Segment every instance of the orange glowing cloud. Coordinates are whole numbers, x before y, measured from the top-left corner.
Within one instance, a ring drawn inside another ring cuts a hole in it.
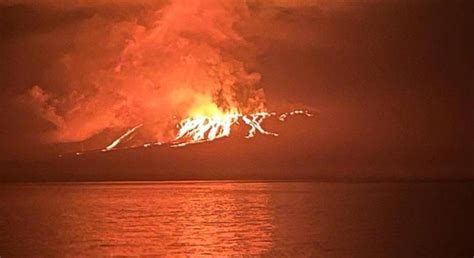
[[[262,89],[257,87],[260,77],[258,73],[247,71],[244,58],[235,53],[245,52],[247,58],[252,56],[249,44],[235,29],[235,25],[249,14],[245,2],[239,1],[191,1],[175,0],[165,7],[145,12],[142,17],[133,17],[125,21],[116,22],[95,16],[80,25],[72,50],[64,55],[52,72],[57,76],[64,78],[64,84],[60,89],[49,90],[48,85],[34,86],[30,91],[31,101],[36,108],[37,113],[54,125],[54,129],[47,133],[46,140],[52,142],[69,142],[86,140],[108,128],[132,128],[138,125],[143,125],[140,131],[154,141],[169,140],[173,138],[175,126],[179,121],[191,115],[207,115],[236,110],[240,113],[256,112],[265,110],[265,97]]]

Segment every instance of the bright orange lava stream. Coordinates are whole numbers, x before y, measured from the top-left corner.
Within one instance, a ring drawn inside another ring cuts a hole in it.
[[[267,135],[278,136],[278,134],[265,130],[261,124],[264,120],[277,115],[276,113],[263,112],[259,112],[251,114],[241,114],[235,110],[231,110],[226,112],[218,111],[210,115],[195,114],[181,121],[177,126],[178,132],[175,138],[169,144],[173,147],[182,147],[190,144],[206,142],[212,141],[216,139],[226,137],[231,134],[231,129],[234,124],[244,123],[250,127],[246,138],[252,138],[258,133]],[[141,124],[130,129],[101,151],[108,151],[116,149],[121,142],[126,140],[136,131],[142,126]],[[278,120],[285,121],[287,117],[295,115],[304,115],[308,117],[314,116],[306,110],[295,110],[290,112],[285,113],[278,115]],[[148,147],[152,145],[161,145],[161,142],[143,144],[143,147]]]
[[[191,117],[181,121],[178,127],[179,131],[174,141],[173,147],[179,147],[194,143],[210,141],[230,135],[231,130],[231,126],[242,121],[250,127],[250,129],[246,138],[254,137],[257,132],[264,134],[277,136],[277,134],[267,131],[262,128],[261,123],[264,119],[274,115],[273,113],[261,112],[249,115],[245,115],[234,112],[228,112],[228,113],[211,116],[206,116],[200,115]]]

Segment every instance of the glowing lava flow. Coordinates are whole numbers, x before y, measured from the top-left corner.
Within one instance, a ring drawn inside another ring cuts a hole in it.
[[[234,111],[228,113],[211,116],[207,116],[199,115],[188,118],[180,122],[178,126],[179,131],[174,141],[172,147],[181,147],[189,144],[210,141],[230,135],[231,130],[231,126],[242,121],[250,127],[246,138],[252,138],[258,133],[269,135],[278,136],[278,134],[267,131],[262,127],[261,123],[266,119],[273,116],[276,116],[276,113],[260,112],[247,115],[241,114]],[[284,121],[288,116],[299,115],[304,115],[308,117],[314,116],[306,110],[297,110],[281,114],[278,118],[280,121]]]
[[[103,149],[101,150],[104,151],[109,151],[113,149],[118,145],[124,140],[137,130],[139,128],[143,125],[141,124],[130,129],[124,134],[115,140],[109,145]]]
[[[252,138],[258,133],[268,135],[277,136],[279,134],[267,131],[262,127],[261,123],[266,119],[277,115],[277,113],[261,112],[245,115],[233,110],[226,112],[218,112],[211,116],[201,115],[195,115],[182,120],[177,126],[178,132],[175,138],[169,143],[171,147],[182,147],[190,144],[206,142],[212,141],[216,139],[226,137],[230,135],[232,126],[241,122],[250,127],[246,138]],[[108,151],[116,149],[119,144],[131,137],[134,132],[142,126],[141,124],[130,129],[124,134],[115,140],[101,151]],[[308,117],[314,116],[306,110],[296,110],[291,112],[283,113],[278,116],[278,120],[284,122],[289,116],[300,115],[304,115]],[[162,145],[161,141],[156,143],[147,143],[141,146],[146,147],[153,145]]]
[[[230,135],[232,125],[237,123],[241,120],[247,125],[251,127],[246,138],[254,137],[257,131],[263,134],[278,136],[277,134],[267,131],[262,128],[261,123],[264,119],[274,115],[274,113],[261,112],[249,115],[245,115],[233,112],[210,117],[206,116],[196,116],[185,119],[178,125],[179,131],[174,141],[179,143],[172,145],[174,147],[179,147],[194,143],[209,141],[228,136]],[[188,138],[185,142],[179,142],[183,138]]]

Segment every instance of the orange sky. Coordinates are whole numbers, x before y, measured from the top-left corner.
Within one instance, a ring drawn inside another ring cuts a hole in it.
[[[472,93],[471,59],[467,53],[469,45],[465,39],[469,32],[467,9],[461,3],[445,4],[428,1],[287,1],[249,1],[247,5],[238,2],[205,6],[205,10],[213,9],[220,23],[204,25],[213,31],[203,30],[195,20],[174,17],[177,25],[183,26],[182,35],[193,42],[185,51],[198,51],[204,59],[213,56],[218,59],[219,70],[235,74],[239,85],[246,84],[246,93],[264,89],[267,108],[281,113],[296,107],[308,107],[318,112],[311,120],[296,118],[284,124],[267,124],[281,134],[279,138],[260,137],[253,142],[232,138],[229,144],[216,143],[216,147],[198,146],[188,150],[147,150],[146,154],[111,154],[109,158],[90,157],[92,166],[97,165],[96,170],[116,169],[112,163],[127,162],[127,155],[143,160],[142,174],[146,180],[150,166],[173,169],[170,163],[196,155],[195,148],[203,160],[217,159],[221,152],[231,153],[226,161],[247,170],[263,168],[269,171],[267,175],[298,173],[302,176],[437,177],[447,178],[472,177],[470,170],[472,153],[472,112],[469,105]],[[152,130],[161,136],[171,133],[161,128],[171,128],[175,121],[168,120],[182,104],[162,104],[177,98],[160,93],[158,106],[154,107],[148,91],[135,89],[136,85],[144,85],[152,77],[173,91],[177,89],[177,78],[186,78],[192,69],[199,69],[203,66],[173,67],[169,65],[183,58],[177,51],[170,55],[161,48],[166,42],[155,45],[156,39],[149,41],[138,39],[142,27],[152,34],[153,23],[168,4],[154,1],[108,2],[69,1],[58,4],[53,1],[8,1],[1,4],[2,94],[0,98],[0,146],[2,165],[21,174],[22,169],[8,161],[42,160],[86,146],[90,147],[103,146],[123,130],[109,125],[127,127],[136,122],[137,116],[157,119]],[[144,66],[127,70],[126,77],[117,77],[111,73],[119,57],[133,67],[138,57],[124,54],[126,45],[133,46],[144,56]],[[28,102],[25,97],[35,84],[47,93],[48,105]],[[61,116],[66,129],[58,131],[58,125],[43,116],[52,108]],[[124,92],[131,97],[126,101],[142,103],[120,106],[113,96]],[[222,160],[213,167],[206,166],[207,176],[224,167]],[[115,120],[117,112],[113,107],[126,107],[123,114],[130,114]],[[129,178],[131,172],[120,170],[118,177]],[[48,166],[35,165],[35,170],[49,170]],[[187,171],[189,164],[176,170]],[[249,150],[258,158],[253,162]],[[70,142],[87,139],[83,144]],[[211,77],[201,76],[201,83]],[[101,92],[94,86],[99,81]],[[64,115],[79,110],[74,116]],[[128,40],[135,36],[135,45]],[[249,79],[252,74],[260,76]]]

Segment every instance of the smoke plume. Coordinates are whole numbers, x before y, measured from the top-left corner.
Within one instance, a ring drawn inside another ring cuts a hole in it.
[[[52,87],[48,89],[48,85],[33,86],[29,92],[29,99],[37,113],[55,127],[45,136],[48,142],[64,142],[83,141],[110,128],[130,128],[143,123],[141,131],[153,140],[166,140],[173,136],[174,126],[182,119],[195,113],[206,114],[218,110],[236,109],[243,113],[263,110],[266,106],[263,90],[257,87],[261,74],[249,71],[245,63],[253,56],[251,45],[237,32],[236,25],[248,16],[248,7],[244,1],[217,0],[195,1],[175,0],[160,9],[140,11],[138,15],[122,20],[108,19],[97,15],[89,18],[78,27],[71,50],[62,55],[49,71],[50,76],[57,77],[62,87]]]

